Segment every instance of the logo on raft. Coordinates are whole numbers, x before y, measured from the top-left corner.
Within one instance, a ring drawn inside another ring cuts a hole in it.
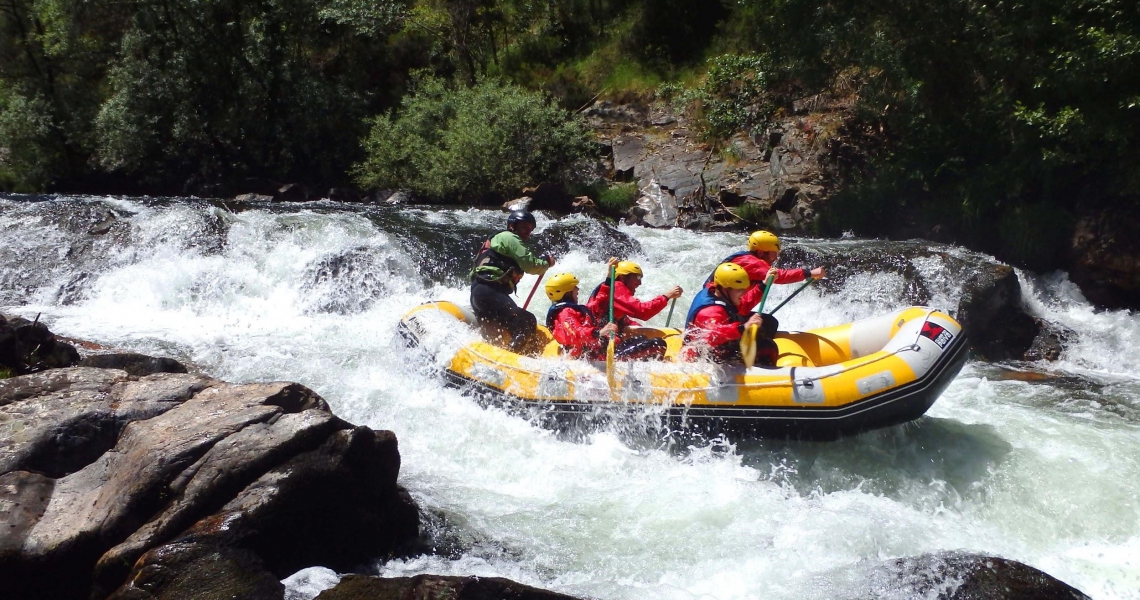
[[[920,335],[926,337],[943,349],[953,340],[953,334],[948,331],[943,327],[937,324],[927,321],[923,326]]]

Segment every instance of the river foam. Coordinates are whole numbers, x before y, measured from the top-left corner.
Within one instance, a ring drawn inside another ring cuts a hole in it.
[[[863,596],[882,560],[950,549],[999,555],[1034,565],[1100,599],[1140,598],[1140,388],[1139,317],[1126,311],[1094,311],[1062,274],[1020,274],[1031,311],[1079,331],[1080,338],[1057,364],[999,366],[971,361],[923,420],[830,443],[775,441],[674,444],[654,440],[632,441],[606,430],[571,440],[495,409],[483,409],[415,361],[393,334],[402,312],[429,299],[467,302],[459,266],[440,274],[419,268],[427,253],[466,265],[470,249],[448,244],[456,235],[473,240],[497,228],[502,213],[465,209],[397,209],[323,203],[257,206],[238,212],[199,201],[81,197],[32,202],[0,198],[0,300],[8,311],[42,319],[61,334],[142,352],[170,355],[223,379],[238,381],[294,380],[314,388],[347,420],[397,432],[402,458],[401,482],[430,516],[429,526],[446,553],[376,564],[376,572],[389,576],[425,573],[498,576],[570,594],[608,599],[846,598]],[[743,246],[743,235],[622,227],[643,249],[634,257],[647,273],[640,296],[685,287],[671,324],[678,325],[697,286],[721,257]],[[868,272],[846,280],[839,289],[808,288],[778,314],[785,329],[814,328],[909,306],[907,282],[896,274]],[[936,256],[913,261],[935,307],[956,307],[958,288]],[[585,250],[561,256],[555,271],[573,271],[587,288],[603,279],[605,268]],[[806,240],[797,243],[824,256],[839,246],[870,247],[890,254],[893,245],[872,240]],[[302,598],[336,580],[327,573],[299,574],[290,593]],[[89,234],[89,224],[106,210],[115,216],[114,226],[103,236]],[[1008,377],[1012,369],[1046,371],[1046,379],[1025,381]],[[549,303],[539,290],[531,309],[541,316]],[[536,239],[557,221],[541,214]],[[797,286],[782,286],[773,293],[772,307]],[[971,257],[962,248],[938,247],[939,252]],[[519,286],[524,296],[536,279],[528,276]]]

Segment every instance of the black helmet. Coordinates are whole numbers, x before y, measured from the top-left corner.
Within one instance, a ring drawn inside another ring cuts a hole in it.
[[[517,210],[510,212],[510,213],[507,219],[507,228],[509,229],[514,225],[521,222],[525,222],[531,224],[532,226],[536,226],[536,221],[534,216],[530,212],[523,210]]]

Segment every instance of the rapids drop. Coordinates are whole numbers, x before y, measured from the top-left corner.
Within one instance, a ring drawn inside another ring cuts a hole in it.
[[[971,361],[923,420],[826,444],[769,440],[696,443],[684,448],[658,439],[635,443],[606,430],[572,441],[494,409],[482,409],[411,359],[393,334],[400,315],[420,302],[438,298],[467,303],[465,275],[474,245],[501,225],[502,213],[467,209],[396,208],[328,203],[235,207],[190,200],[77,197],[0,197],[0,306],[7,312],[44,319],[57,333],[134,351],[172,356],[217,377],[237,382],[291,380],[311,386],[346,420],[396,432],[402,457],[401,481],[428,515],[424,522],[442,553],[373,565],[374,572],[388,576],[430,573],[503,577],[572,595],[608,599],[852,598],[866,596],[873,568],[885,559],[955,548],[1029,563],[1099,599],[1140,597],[1140,315],[1093,309],[1063,274],[1018,274],[1033,313],[1078,331],[1081,337],[1057,363],[998,365]],[[622,227],[616,234],[578,216],[555,219],[540,214],[535,240],[568,238],[555,271],[574,271],[586,286],[601,281],[608,252],[628,253],[647,273],[640,295],[659,294],[675,284],[686,288],[673,322],[681,320],[697,285],[721,257],[739,248],[742,236]],[[962,248],[938,246],[938,252],[912,262],[914,275],[868,270],[832,289],[808,288],[779,313],[784,329],[813,328],[877,314],[915,303],[916,278],[927,304],[956,308],[959,276],[937,255],[982,260]],[[891,255],[916,242],[805,239],[792,242],[825,259],[855,247]],[[313,568],[290,579],[290,592],[304,598],[336,582],[332,575]],[[531,310],[544,315],[548,303],[540,291]],[[1027,369],[1046,373],[1044,377],[1010,377]],[[776,304],[795,287],[784,286],[770,300]],[[524,298],[536,279],[528,276],[519,287]]]

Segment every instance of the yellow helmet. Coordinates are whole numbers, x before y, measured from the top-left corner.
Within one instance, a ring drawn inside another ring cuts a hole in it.
[[[563,273],[554,276],[546,281],[545,288],[546,295],[553,302],[558,302],[569,292],[579,285],[579,281],[573,274],[567,273]]]
[[[616,266],[616,275],[619,276],[633,274],[641,276],[643,272],[641,268],[638,264],[631,261],[621,261]]]
[[[747,289],[750,285],[750,280],[748,275],[744,268],[734,263],[722,263],[716,269],[714,273],[714,280],[716,284],[724,288],[737,289]]]
[[[748,245],[749,251],[754,252],[760,251],[765,252],[780,252],[780,241],[778,237],[770,232],[761,230],[752,233],[749,238]]]

